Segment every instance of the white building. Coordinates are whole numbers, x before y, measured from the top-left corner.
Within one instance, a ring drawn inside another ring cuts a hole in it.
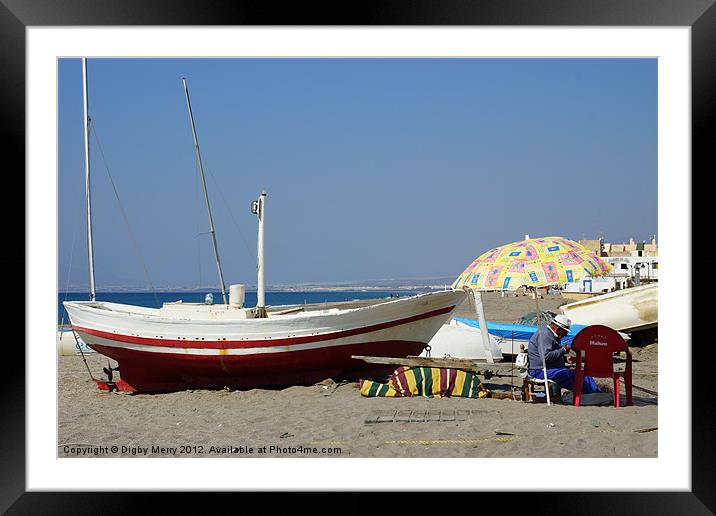
[[[616,256],[612,257],[602,257],[602,259],[614,266],[608,277],[613,277],[618,282],[624,283],[626,282],[632,285],[637,285],[643,282],[649,282],[658,281],[658,256]]]
[[[568,283],[563,286],[563,292],[582,293],[598,293],[609,292],[639,285],[645,283],[658,281],[658,256],[609,256],[601,258],[613,266],[612,270],[607,276],[593,278],[588,276],[578,281]]]
[[[598,277],[594,278],[588,276],[578,281],[567,283],[563,285],[563,292],[582,293],[597,293],[610,292],[616,289],[618,284],[616,278],[610,277]]]

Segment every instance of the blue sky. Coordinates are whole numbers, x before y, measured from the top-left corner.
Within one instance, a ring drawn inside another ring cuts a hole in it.
[[[187,78],[202,152],[226,283],[255,283],[257,224],[248,206],[266,188],[266,280],[268,284],[447,276],[457,276],[474,258],[489,248],[530,236],[558,235],[576,239],[604,235],[609,241],[645,240],[657,232],[657,61],[653,59],[91,59],[88,66],[90,110],[103,152],[153,284],[160,286],[187,286],[218,283],[206,221],[181,78]],[[58,63],[58,214],[60,287],[87,285],[81,60],[61,59]],[[98,291],[107,286],[148,286],[143,269],[116,201],[94,134],[92,140],[94,241]]]

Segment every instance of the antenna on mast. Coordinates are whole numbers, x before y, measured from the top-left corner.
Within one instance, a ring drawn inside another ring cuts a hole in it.
[[[209,232],[211,233],[216,263],[219,276],[222,295],[224,304],[228,304],[227,300],[226,291],[219,255],[217,242],[214,227],[204,173],[198,140],[196,133],[195,125],[191,107],[186,79],[182,78],[183,84],[193,136],[196,160],[198,165],[202,183],[204,195],[208,213],[209,227]]]

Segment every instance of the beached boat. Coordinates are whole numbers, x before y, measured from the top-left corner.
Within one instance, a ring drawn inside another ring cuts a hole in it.
[[[88,346],[118,362],[121,379],[120,390],[156,392],[195,388],[245,387],[312,383],[327,378],[375,370],[375,365],[351,359],[352,355],[400,357],[419,354],[465,296],[463,291],[447,291],[420,295],[356,309],[340,310],[336,309],[254,318],[255,309],[233,308],[229,305],[197,305],[186,303],[165,303],[160,310],[105,302],[64,302],[73,328]],[[389,374],[391,367],[379,369]]]
[[[394,366],[379,366],[352,359],[352,355],[399,357],[418,355],[466,296],[464,291],[449,290],[415,296],[355,309],[331,309],[312,312],[271,314],[266,310],[263,271],[263,240],[265,192],[251,206],[259,221],[258,256],[258,304],[252,308],[243,308],[243,286],[232,285],[227,299],[201,160],[186,82],[184,86],[194,140],[197,163],[203,185],[216,261],[224,304],[164,303],[160,309],[96,301],[92,244],[87,102],[86,85],[86,63],[83,59],[83,80],[85,96],[85,145],[88,243],[90,274],[90,301],[64,302],[73,329],[89,347],[118,362],[119,380],[112,381],[113,370],[107,367],[108,380],[95,380],[101,389],[117,389],[130,392],[164,392],[193,388],[248,387],[313,383],[327,378],[360,373],[389,373]]]
[[[619,290],[592,298],[560,306],[560,311],[575,323],[585,325],[602,324],[617,330],[627,332],[634,332],[650,329],[658,326],[658,283],[646,285]]]
[[[486,352],[482,342],[482,336],[479,328],[459,323],[456,319],[452,319],[441,327],[429,342],[429,347],[420,355],[424,357],[442,357],[465,358],[483,360],[487,359]],[[503,353],[500,348],[498,341],[493,335],[489,335],[489,349],[493,360],[498,361],[503,358]]]

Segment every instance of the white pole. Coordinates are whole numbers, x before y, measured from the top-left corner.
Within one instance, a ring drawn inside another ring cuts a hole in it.
[[[548,406],[551,404],[550,399],[550,389],[547,374],[546,362],[545,360],[544,349],[540,346],[540,352],[543,364],[543,370],[545,390],[547,398],[547,402]],[[536,303],[537,313],[537,325],[541,327],[543,320],[541,312],[538,301],[538,289],[539,288],[535,287],[534,292],[534,298]]]
[[[91,208],[91,191],[90,168],[89,140],[90,120],[88,109],[88,94],[87,63],[86,58],[82,58],[83,74],[83,97],[84,119],[84,142],[85,160],[86,182],[86,201],[88,252],[89,275],[90,285],[90,301],[96,301],[95,279],[93,250],[92,225]]]
[[[544,347],[539,345],[539,349],[543,364],[543,373],[545,389],[546,394],[547,398],[547,403],[549,407],[551,405],[550,396],[550,389],[548,381],[546,363],[544,351]]]
[[[481,292],[474,289],[472,289],[472,293],[475,305],[475,307],[480,327],[482,344],[485,351],[486,357],[488,363],[495,363],[492,355],[487,324],[484,313],[484,309],[482,301]]]
[[[266,191],[262,191],[258,201],[257,218],[258,216],[258,231],[257,254],[257,315],[260,317],[265,317],[266,313],[264,274],[264,212],[265,200],[267,195]]]

